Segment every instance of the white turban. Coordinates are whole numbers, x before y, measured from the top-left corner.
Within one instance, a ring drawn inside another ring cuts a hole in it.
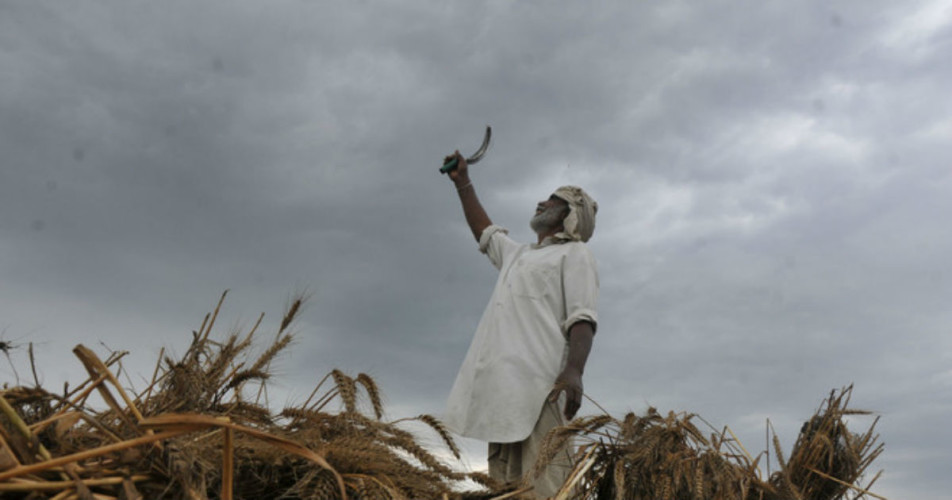
[[[568,202],[569,212],[563,221],[563,231],[555,235],[558,239],[587,242],[591,237],[595,228],[595,218],[599,205],[581,188],[574,186],[561,186],[553,194],[557,197]]]

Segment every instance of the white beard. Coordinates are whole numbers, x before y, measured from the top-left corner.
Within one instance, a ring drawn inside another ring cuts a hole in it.
[[[553,206],[548,208],[542,212],[535,214],[530,221],[530,228],[537,234],[543,234],[548,233],[560,226],[565,216],[565,208]]]

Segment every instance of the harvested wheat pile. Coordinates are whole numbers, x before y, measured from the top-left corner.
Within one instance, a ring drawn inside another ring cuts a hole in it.
[[[220,342],[210,337],[221,303],[205,319],[181,360],[160,356],[151,384],[138,394],[121,386],[115,374],[125,353],[111,353],[105,361],[81,344],[73,351],[89,372],[89,378],[60,396],[38,387],[15,387],[0,391],[0,497],[7,499],[210,499],[261,499],[266,498],[337,499],[488,498],[497,487],[485,474],[457,472],[419,444],[416,436],[400,427],[401,422],[385,422],[377,384],[365,373],[353,378],[336,369],[324,379],[304,404],[274,413],[260,402],[266,388],[271,360],[292,342],[288,328],[301,306],[300,298],[291,304],[270,346],[255,358],[249,353],[262,318],[247,335],[232,334]],[[458,459],[460,451],[440,422],[427,414],[412,419],[429,426]],[[461,493],[453,487],[466,479],[485,485],[484,491]],[[106,404],[105,410],[94,409],[87,401],[95,390]],[[369,416],[357,408],[360,402],[369,404]]]
[[[867,468],[884,449],[874,431],[876,420],[862,434],[853,434],[847,428],[845,418],[852,415],[869,415],[867,411],[846,408],[852,391],[851,386],[831,394],[814,416],[804,424],[790,456],[785,459],[776,434],[772,439],[780,470],[766,477],[759,472],[760,461],[768,452],[752,457],[728,427],[707,436],[692,422],[698,417],[692,414],[671,412],[663,416],[652,407],[643,417],[630,413],[620,420],[607,415],[581,418],[549,434],[536,470],[541,470],[550,459],[545,450],[556,450],[569,439],[578,438],[576,466],[557,498],[639,500],[659,499],[682,500],[841,500],[868,497],[883,498],[870,492],[869,487],[880,477],[878,472],[864,487],[857,484]]]
[[[458,460],[460,451],[443,425],[429,414],[399,421],[386,422],[377,383],[364,373],[353,378],[336,369],[322,380],[303,404],[274,412],[265,402],[271,361],[292,342],[288,329],[302,302],[293,300],[270,344],[257,357],[250,354],[262,317],[247,334],[233,333],[218,341],[210,336],[222,302],[205,319],[178,361],[160,354],[150,384],[139,392],[123,387],[117,379],[125,352],[110,352],[105,361],[81,344],[73,350],[90,377],[59,395],[37,386],[0,389],[0,497],[7,499],[197,499],[489,499],[532,498],[530,488],[508,491],[482,473],[461,473],[439,459],[402,425],[410,419],[426,426]],[[832,395],[803,428],[789,457],[782,455],[777,437],[773,437],[780,470],[763,478],[758,468],[761,456],[751,457],[728,429],[705,436],[693,423],[695,415],[673,412],[664,417],[652,408],[644,417],[630,413],[620,420],[607,415],[580,418],[548,435],[548,450],[573,438],[577,444],[577,466],[557,498],[601,499],[746,500],[879,498],[856,483],[882,449],[871,427],[864,434],[852,434],[843,418],[867,413],[847,408],[851,387]],[[97,410],[89,400],[95,392],[103,402]],[[479,489],[464,492],[462,484],[476,484]],[[538,469],[550,458],[542,454]]]

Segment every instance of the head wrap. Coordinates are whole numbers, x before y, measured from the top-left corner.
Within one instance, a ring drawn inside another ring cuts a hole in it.
[[[558,239],[587,242],[591,237],[595,228],[595,218],[599,205],[583,190],[579,187],[573,186],[561,186],[553,194],[557,197],[568,202],[569,212],[563,221],[563,231],[555,235]]]

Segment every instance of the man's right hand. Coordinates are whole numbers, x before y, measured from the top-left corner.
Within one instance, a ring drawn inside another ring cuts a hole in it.
[[[447,172],[447,174],[451,180],[458,187],[469,182],[468,173],[468,165],[466,160],[457,149],[454,154],[446,157],[444,163],[444,165],[455,158],[457,160],[457,164],[455,168]]]
[[[475,189],[468,175],[468,164],[465,158],[457,151],[445,159],[444,164],[455,158],[457,162],[456,168],[447,172],[449,177],[456,187],[462,206],[464,215],[476,241],[479,241],[482,233],[492,222],[481,205],[475,193]]]

